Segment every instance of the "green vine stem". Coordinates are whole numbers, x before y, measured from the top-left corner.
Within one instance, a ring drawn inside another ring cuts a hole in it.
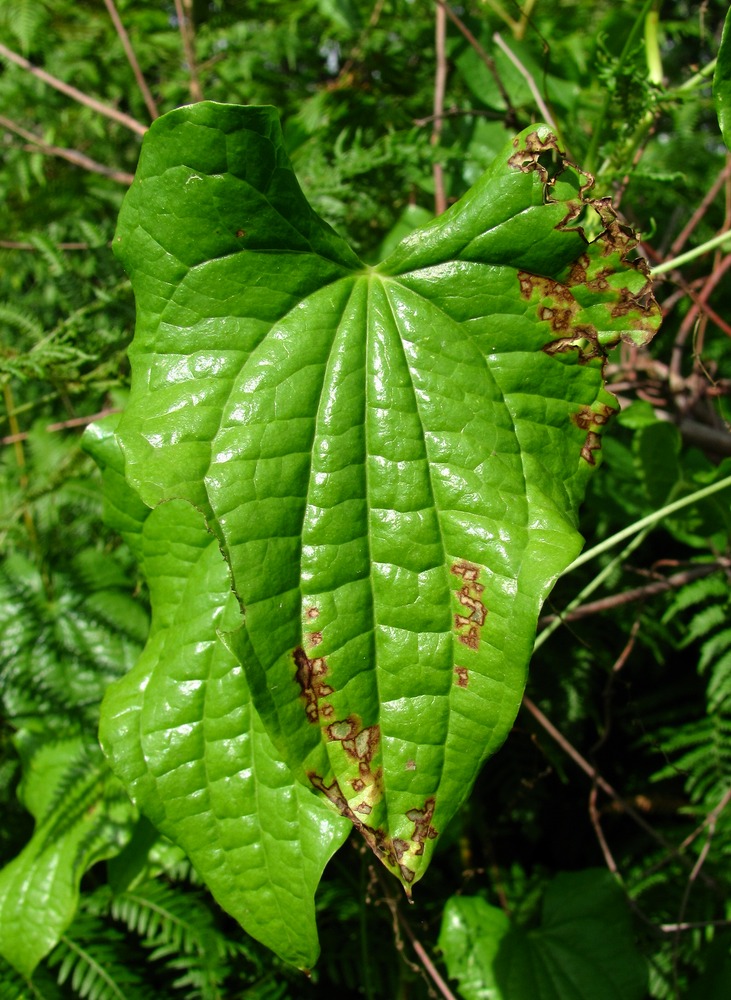
[[[700,245],[680,255],[651,268],[651,276],[654,278],[673,270],[722,245],[731,241],[731,230],[727,230]]]
[[[655,525],[664,518],[683,508],[706,498],[726,488],[731,488],[731,475],[670,503],[643,518],[636,521],[580,555],[567,569],[562,575],[566,575],[585,563],[593,559],[635,534]]]

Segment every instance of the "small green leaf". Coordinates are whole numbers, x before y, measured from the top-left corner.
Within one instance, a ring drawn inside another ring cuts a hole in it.
[[[713,95],[721,132],[726,146],[731,150],[731,9],[726,16],[713,81]]]
[[[123,207],[114,244],[131,276],[138,307],[131,400],[118,429],[128,481],[150,507],[179,498],[201,511],[229,566],[228,586],[245,618],[230,616],[225,642],[245,671],[254,705],[271,739],[298,778],[351,822],[407,889],[424,874],[439,833],[467,794],[481,764],[507,736],[520,703],[539,610],[553,582],[580,549],[576,511],[598,456],[602,428],[615,406],[601,379],[606,350],[618,342],[646,343],[660,321],[645,267],[625,262],[635,243],[604,200],[587,200],[582,178],[562,163],[552,131],[540,125],[519,134],[466,196],[433,223],[412,233],[378,267],[365,266],[308,205],[288,163],[275,110],[204,103],[172,112],[154,122],[145,140],[137,176]],[[166,655],[194,660],[210,634],[201,617],[202,639],[182,627],[169,632]],[[152,742],[142,755],[152,769],[164,766],[166,747]],[[600,235],[589,243],[575,222],[585,212]]]
[[[647,969],[635,947],[630,915],[623,894],[605,870],[587,870],[558,875],[545,892],[540,927],[529,930],[513,925],[506,914],[480,897],[452,897],[445,908],[439,942],[451,978],[457,979],[463,1000],[638,1000],[645,996]]]
[[[56,944],[76,914],[81,877],[94,862],[115,855],[122,845],[123,832],[129,819],[130,806],[95,745],[89,745],[79,736],[34,748],[34,738],[25,733],[17,738],[25,764],[20,797],[37,822],[33,835],[21,853],[0,871],[0,954],[22,974],[30,977],[37,965]]]

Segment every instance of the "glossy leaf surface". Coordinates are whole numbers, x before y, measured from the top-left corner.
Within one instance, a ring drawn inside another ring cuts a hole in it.
[[[348,822],[337,816],[309,789],[296,779],[271,742],[252,704],[243,670],[218,637],[218,630],[237,626],[239,611],[223,556],[198,511],[183,501],[174,501],[151,511],[140,504],[121,475],[123,463],[113,432],[115,417],[88,432],[86,446],[105,470],[106,519],[132,543],[149,586],[153,615],[149,640],[134,670],[110,689],[104,704],[100,737],[110,763],[154,825],[183,848],[219,903],[251,934],[293,965],[310,968],[319,954],[313,898],[325,864],[349,830]]]
[[[229,606],[217,624],[247,678],[254,704],[271,739],[302,782],[353,824],[407,888],[423,874],[437,837],[467,793],[482,762],[506,737],[520,702],[538,611],[553,582],[580,549],[576,514],[614,401],[601,384],[604,350],[621,340],[643,344],[659,320],[645,272],[624,262],[633,242],[604,201],[587,203],[578,175],[561,167],[552,133],[542,125],[519,135],[469,193],[443,216],[409,236],[382,264],[370,269],[311,211],[291,170],[273,109],[202,104],[172,112],[155,122],[145,141],[136,180],[125,201],[114,244],[133,281],[138,310],[131,401],[118,430],[129,482],[149,506],[182,499],[202,512],[230,567],[227,581],[244,621]],[[148,765],[203,771],[198,739],[172,739],[176,728],[206,726],[208,704],[193,698],[185,722],[168,713],[171,695],[161,691],[156,727],[169,737],[143,751]],[[195,659],[198,639],[182,622],[168,631],[169,656]],[[590,244],[572,222],[584,210],[603,232]],[[111,700],[105,725],[108,744],[125,711]],[[219,711],[244,728],[238,705],[223,699]]]
[[[721,131],[726,146],[731,150],[731,10],[726,15],[713,81],[713,91],[714,101]]]
[[[540,926],[529,930],[513,925],[506,913],[480,897],[452,897],[445,908],[439,942],[451,977],[459,982],[460,995],[466,1000],[640,1000],[646,995],[647,973],[645,964],[635,947],[630,915],[624,897],[607,870],[589,870],[558,875],[544,894]]]

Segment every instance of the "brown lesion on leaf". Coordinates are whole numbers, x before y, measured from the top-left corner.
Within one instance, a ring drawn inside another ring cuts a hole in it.
[[[414,845],[414,855],[422,855],[424,850],[424,844],[427,839],[434,839],[438,836],[438,832],[431,824],[431,820],[433,816],[435,807],[435,799],[432,797],[425,801],[423,809],[411,809],[406,813],[406,817],[416,825],[411,839]]]
[[[336,779],[328,785],[321,775],[309,771],[307,776],[313,787],[323,794],[341,815],[350,820],[355,828],[363,837],[365,841],[376,857],[393,870],[399,871],[406,884],[412,882],[415,874],[400,860],[411,845],[406,841],[390,837],[381,829],[368,826],[359,816],[359,812],[367,815],[370,810],[362,807],[368,803],[359,803],[355,808],[351,808]]]
[[[659,326],[660,311],[652,293],[652,283],[648,265],[643,258],[630,258],[639,241],[633,229],[621,220],[609,197],[593,198],[588,196],[595,179],[564,157],[554,134],[544,129],[514,140],[515,151],[508,160],[508,165],[523,172],[535,171],[544,186],[544,198],[547,203],[557,203],[551,190],[557,178],[566,170],[574,172],[580,180],[576,197],[563,201],[567,213],[555,227],[559,231],[578,233],[588,248],[570,266],[563,286],[549,278],[530,277],[524,272],[519,275],[521,293],[526,299],[531,297],[536,282],[553,282],[553,289],[547,292],[556,302],[542,302],[543,319],[550,322],[555,332],[565,339],[546,353],[555,354],[572,348],[567,337],[566,318],[556,307],[560,302],[559,285],[569,296],[571,287],[582,286],[601,297],[606,306],[608,319],[619,319],[628,315],[627,330],[616,330],[616,339],[639,345],[649,342]],[[590,241],[579,221],[586,209],[596,212],[601,228],[599,234]],[[604,355],[597,343],[595,330],[588,339],[596,342],[591,351],[579,355],[581,363]],[[620,272],[627,272],[625,284],[611,279]],[[572,339],[581,339],[587,336],[576,330]]]
[[[316,620],[319,616],[320,613],[318,608],[314,606],[311,606],[305,610],[305,617],[310,620]]]
[[[544,199],[550,200],[550,189],[564,172],[569,169],[575,173],[579,183],[578,196],[580,204],[586,194],[594,185],[594,177],[567,159],[559,146],[557,137],[553,132],[546,130],[541,134],[537,129],[523,137],[517,137],[512,141],[516,151],[508,158],[508,165],[525,173],[536,171],[540,180],[544,185]]]
[[[358,717],[353,715],[344,720],[337,721],[325,727],[324,734],[328,740],[341,742],[343,749],[351,758],[357,762],[359,773],[364,780],[370,780],[378,782],[380,778],[380,770],[373,771],[373,760],[378,750],[380,739],[380,727],[376,725],[363,727]]]
[[[454,563],[451,569],[451,573],[463,579],[463,586],[455,592],[458,601],[465,609],[465,613],[454,614],[454,626],[458,634],[457,639],[471,649],[476,651],[479,647],[481,635],[481,630],[485,623],[488,611],[482,600],[484,585],[479,582],[480,568],[468,562],[463,561]]]
[[[581,450],[581,457],[591,465],[596,465],[596,460],[593,453],[601,448],[600,430],[617,410],[606,403],[598,402],[594,407],[586,405],[581,407],[578,411],[571,416],[571,420],[578,428],[587,432],[586,438]]]
[[[598,342],[597,330],[593,325],[577,322],[580,310],[579,304],[574,297],[569,286],[554,279],[519,270],[518,277],[522,297],[527,301],[536,298],[536,314],[539,320],[547,323],[555,337],[541,348],[549,356],[570,351],[577,351],[579,363],[583,364],[596,358],[603,358],[604,354]],[[578,267],[576,274],[586,276],[586,266],[583,262]]]
[[[296,668],[295,679],[299,686],[305,703],[305,711],[309,722],[318,723],[321,709],[324,715],[332,713],[332,707],[327,705],[319,705],[323,699],[334,693],[332,686],[327,683],[326,678],[329,669],[326,661],[323,657],[309,658],[301,647],[297,647],[293,652],[293,657]]]
[[[599,450],[601,446],[601,440],[599,434],[594,431],[589,431],[580,453],[582,458],[588,462],[592,466],[596,465],[596,460],[592,452]]]
[[[307,634],[306,638],[308,643],[311,647],[315,647],[322,643],[323,635],[322,637],[322,632],[312,632]]]
[[[467,668],[460,666],[454,666],[454,672],[457,686],[463,688],[467,688],[469,683],[469,673]]]
[[[605,425],[613,414],[617,412],[617,408],[609,406],[608,404],[599,402],[595,407],[586,405],[581,407],[571,418],[573,423],[582,430],[589,430],[595,427],[601,427]]]

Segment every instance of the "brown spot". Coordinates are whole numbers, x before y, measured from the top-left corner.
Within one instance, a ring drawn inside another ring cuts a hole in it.
[[[581,429],[587,430],[591,428],[604,426],[612,415],[618,411],[614,408],[604,403],[599,403],[596,409],[586,405],[581,407],[577,413],[573,414],[571,418],[573,423]]]
[[[363,791],[366,786],[364,781],[359,778],[355,778],[357,779],[352,779],[350,783],[354,791],[358,792]]]
[[[581,455],[591,466],[596,464],[593,452],[600,448],[601,442],[598,430],[606,424],[611,416],[615,413],[616,409],[604,403],[598,403],[595,409],[587,405],[583,406],[575,413],[571,417],[572,422],[580,429],[588,432],[581,450]]]
[[[473,622],[480,626],[484,625],[487,613],[487,610],[478,596],[484,591],[484,586],[474,582],[471,586],[465,585],[457,594],[458,601],[470,611],[470,614],[464,618],[464,624]]]
[[[236,231],[236,236],[239,238],[245,237],[247,234],[246,230],[240,229]]]
[[[599,450],[601,446],[601,440],[598,434],[593,431],[589,431],[587,435],[586,440],[581,450],[581,457],[587,461],[592,466],[596,465],[596,461],[592,452]]]
[[[434,839],[438,836],[438,832],[431,824],[435,806],[435,800],[433,797],[426,800],[423,809],[411,809],[406,814],[407,819],[411,820],[416,825],[412,836],[412,840],[415,845],[414,852],[417,856],[423,854],[424,842],[428,839]]]
[[[404,864],[402,862],[399,866],[402,877],[407,883],[411,883],[415,877],[415,873]]]
[[[455,563],[451,568],[451,573],[461,577],[464,582],[462,587],[454,593],[458,601],[468,613],[454,615],[454,628],[459,633],[457,639],[471,649],[475,650],[479,649],[481,630],[485,623],[488,612],[481,598],[484,591],[484,585],[479,582],[480,568],[465,561]]]
[[[544,345],[542,349],[547,355],[551,356],[577,350],[579,364],[585,364],[598,358],[604,358],[604,353],[599,345],[595,329],[592,327],[574,326],[575,336],[558,338]]]
[[[311,620],[314,620],[318,618],[320,613],[317,607],[312,606],[307,609],[305,613],[306,617]]]
[[[464,688],[468,688],[469,676],[467,668],[459,666],[455,666],[454,670],[457,686]]]
[[[412,759],[406,761],[405,770],[412,771],[416,770],[416,762]]]
[[[392,843],[395,856],[398,862],[402,861],[403,856],[408,850],[410,846],[408,842],[400,838],[394,838]]]
[[[322,643],[323,636],[321,632],[313,632],[308,634],[307,639],[310,646],[314,647]]]
[[[461,576],[467,581],[476,581],[479,577],[479,568],[476,566],[466,562],[460,562],[454,564],[451,568],[451,573],[457,575]]]
[[[293,658],[296,666],[295,679],[300,687],[301,695],[305,702],[305,709],[307,717],[310,722],[317,723],[319,718],[319,703],[321,699],[334,693],[334,689],[323,680],[328,671],[328,665],[324,658],[309,659],[301,647],[297,647],[293,652]]]
[[[370,814],[372,811],[372,807],[366,802],[362,802],[354,807],[356,812],[363,814]]]
[[[342,721],[337,721],[333,723],[324,730],[329,740],[336,741],[342,741],[351,740],[357,731],[357,721],[352,717]]]
[[[548,184],[555,182],[556,177],[566,168],[561,162],[557,169],[552,156],[560,153],[556,136],[548,131],[542,138],[537,130],[523,137],[523,147],[517,147],[521,139],[515,138],[516,152],[511,155],[507,161],[509,166],[526,173],[536,170],[542,182]],[[552,170],[549,174],[549,164]]]

